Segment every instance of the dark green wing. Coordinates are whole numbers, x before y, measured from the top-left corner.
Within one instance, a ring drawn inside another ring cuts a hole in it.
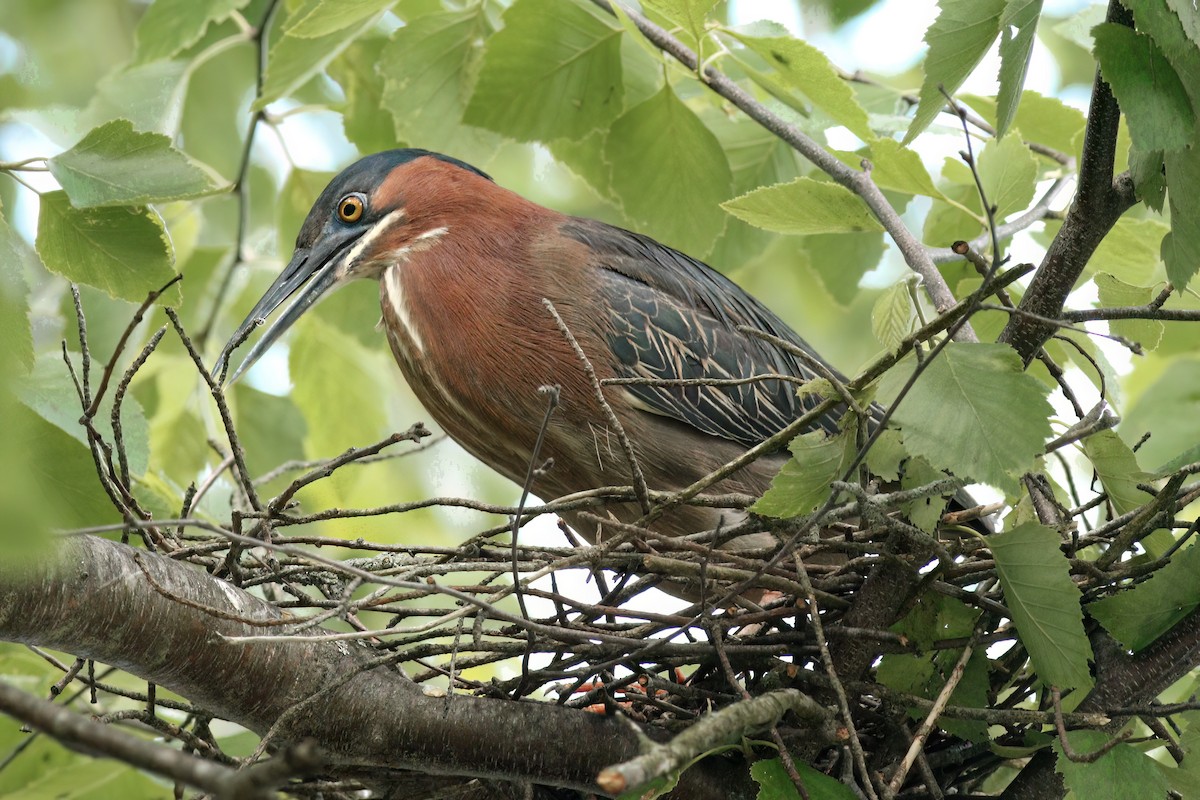
[[[611,309],[610,344],[619,376],[658,379],[735,379],[767,374],[781,374],[809,380],[820,376],[796,356],[736,329],[745,325],[783,338],[824,363],[811,347],[766,307],[708,265],[641,235],[591,220],[573,219],[562,227],[563,233],[588,246],[601,276],[601,286]],[[776,433],[821,400],[812,394],[797,397],[797,383],[780,380],[764,380],[733,386],[665,386],[633,385],[626,387],[648,411],[679,420],[703,432],[751,446]],[[824,414],[814,426],[835,431],[838,414]]]

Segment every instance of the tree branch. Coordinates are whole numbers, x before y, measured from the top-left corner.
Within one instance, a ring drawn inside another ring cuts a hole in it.
[[[1035,358],[1042,345],[1054,334],[1056,327],[1039,318],[1057,318],[1069,294],[1097,247],[1123,213],[1137,202],[1133,182],[1128,172],[1113,178],[1120,109],[1111,89],[1097,67],[1085,133],[1077,194],[1063,225],[1051,244],[1021,301],[1019,310],[1030,313],[1012,315],[997,341],[1013,346],[1027,365]],[[1132,13],[1115,0],[1110,0],[1106,21],[1133,27]]]
[[[278,630],[262,626],[279,619],[285,612],[220,580],[179,562],[92,536],[78,536],[64,541],[58,557],[0,569],[0,639],[46,646],[112,664],[180,694],[220,716],[263,734],[278,725],[273,741],[278,747],[314,739],[336,774],[384,776],[397,769],[543,783],[596,792],[595,777],[604,767],[630,759],[638,753],[638,734],[620,720],[543,703],[519,703],[457,695],[432,697],[393,669],[380,665],[378,650],[359,642],[300,641],[231,643],[224,638]],[[701,798],[752,797],[754,792],[745,769],[731,770],[702,762],[682,776],[678,796]],[[142,568],[169,594],[224,612],[231,618],[216,617],[150,587]]]

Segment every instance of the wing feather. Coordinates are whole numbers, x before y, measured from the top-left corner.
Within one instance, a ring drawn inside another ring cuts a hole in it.
[[[805,341],[765,306],[708,265],[641,235],[591,220],[573,219],[562,227],[563,233],[588,246],[601,277],[601,287],[611,310],[608,339],[617,373],[623,377],[662,380],[739,379],[777,373],[809,381],[818,375],[797,356],[736,329],[743,325],[762,330],[791,343],[824,363]],[[728,386],[696,385],[683,386],[631,385],[626,388],[646,410],[678,420],[708,434],[752,446],[780,430],[821,399],[814,395],[798,396],[795,382],[773,379]],[[836,431],[837,414],[824,414],[816,425]]]

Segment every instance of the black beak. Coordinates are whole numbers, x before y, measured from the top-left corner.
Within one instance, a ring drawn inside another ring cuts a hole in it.
[[[339,282],[338,269],[344,254],[362,234],[362,230],[349,229],[332,234],[327,230],[312,248],[298,247],[291,260],[246,318],[238,327],[214,364],[212,372],[217,381],[223,383],[228,360],[233,350],[245,340],[250,332],[286,300],[296,293],[295,299],[267,329],[245,358],[229,380],[234,381],[250,368],[298,318]]]

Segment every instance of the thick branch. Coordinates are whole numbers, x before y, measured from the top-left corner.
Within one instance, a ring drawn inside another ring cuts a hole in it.
[[[305,641],[232,643],[222,637],[270,633],[280,628],[252,624],[279,619],[283,611],[185,564],[96,537],[80,536],[64,541],[59,557],[0,569],[0,639],[50,647],[114,665],[178,693],[217,714],[263,735],[274,726],[277,746],[314,738],[334,773],[357,774],[397,769],[525,781],[596,791],[594,778],[605,766],[627,760],[638,753],[636,731],[619,720],[544,703],[500,701],[459,695],[430,697],[391,667],[376,664],[377,650],[358,642]],[[705,798],[754,796],[745,770],[701,763],[683,775],[678,796]]]
[[[1021,301],[1018,309],[1029,313],[1012,315],[997,341],[1012,345],[1027,364],[1035,358],[1042,345],[1055,333],[1057,327],[1046,320],[1057,318],[1077,280],[1097,247],[1123,213],[1137,201],[1132,179],[1128,173],[1113,178],[1120,109],[1111,89],[1097,68],[1087,122],[1076,198]],[[1115,0],[1110,0],[1107,21],[1133,27],[1132,14]]]

